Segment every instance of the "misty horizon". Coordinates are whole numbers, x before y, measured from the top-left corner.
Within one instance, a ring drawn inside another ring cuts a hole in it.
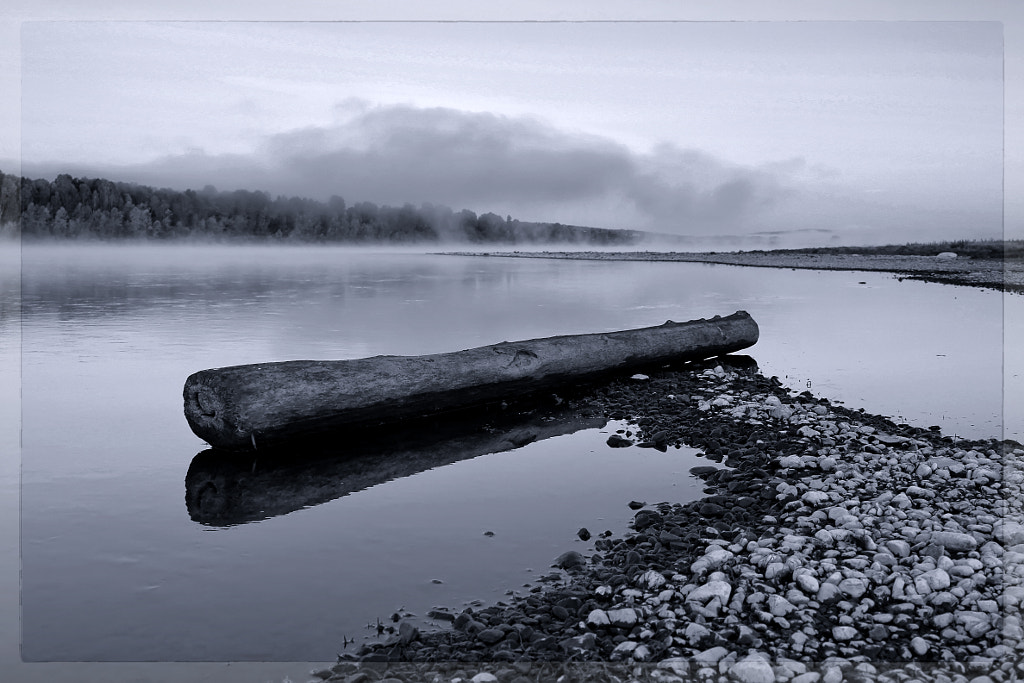
[[[206,186],[326,200],[331,196],[395,206],[427,203],[542,222],[700,237],[829,231],[841,240],[995,238],[1002,236],[1002,36],[996,22],[918,22],[467,24],[79,23],[36,23],[26,26],[22,175],[46,178],[65,173],[181,190]]]

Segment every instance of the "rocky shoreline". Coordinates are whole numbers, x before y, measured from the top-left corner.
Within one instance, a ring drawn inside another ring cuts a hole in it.
[[[497,682],[604,680],[835,683],[842,680],[1007,682],[1024,675],[1020,605],[1024,597],[1023,446],[1012,441],[967,441],[830,403],[807,392],[797,394],[738,359],[725,359],[612,380],[568,402],[581,413],[628,421],[633,427],[609,438],[609,446],[669,449],[683,444],[702,449],[709,464],[691,472],[705,481],[704,498],[691,502],[620,502],[636,509],[631,531],[621,537],[580,530],[592,552],[567,551],[529,592],[489,606],[432,612],[439,628],[423,632],[408,621],[398,621],[384,640],[341,655],[335,666],[314,672],[314,679],[358,683],[380,680]]]
[[[578,251],[508,252],[492,252],[476,255],[528,258],[549,258],[579,260],[626,260],[694,262],[742,266],[799,269],[891,272],[900,278],[947,284],[982,287],[1017,293],[1024,293],[1024,262],[1018,259],[944,258],[930,256],[821,253],[793,253],[773,251],[726,252],[671,252],[649,251],[623,252]]]

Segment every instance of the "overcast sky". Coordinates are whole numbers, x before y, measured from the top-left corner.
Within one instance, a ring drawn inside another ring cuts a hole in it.
[[[1009,50],[1005,21],[925,21],[816,21],[494,22],[29,21],[21,26],[21,153],[24,175],[49,177],[64,171],[178,188],[258,189],[284,194],[395,204],[431,202],[521,218],[685,234],[727,234],[814,229],[874,241],[999,235],[1002,225],[1004,150],[1004,47]]]

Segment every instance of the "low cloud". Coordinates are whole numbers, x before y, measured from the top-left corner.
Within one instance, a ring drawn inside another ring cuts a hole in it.
[[[222,190],[247,189],[324,199],[337,194],[351,204],[362,201],[394,205],[431,203],[534,220],[683,234],[741,234],[760,230],[816,228],[832,200],[813,184],[827,173],[797,157],[758,167],[736,165],[698,150],[665,145],[640,153],[610,139],[558,129],[537,119],[447,109],[406,106],[375,106],[350,101],[338,109],[346,116],[333,126],[312,127],[274,135],[248,155],[211,155],[199,151],[128,168],[59,170],[97,175],[162,187],[198,188],[210,183]]]

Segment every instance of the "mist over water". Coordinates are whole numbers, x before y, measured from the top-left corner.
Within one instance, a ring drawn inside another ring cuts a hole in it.
[[[199,369],[252,362],[435,353],[518,339],[643,327],[747,310],[760,325],[761,339],[747,353],[786,385],[922,426],[941,425],[945,433],[982,438],[1002,435],[1002,296],[997,292],[896,280],[888,274],[774,270],[679,263],[599,262],[436,255],[316,247],[112,246],[24,248],[19,316],[9,271],[0,305],[0,361],[17,363],[17,322],[22,331],[22,530],[24,657],[29,660],[321,660],[332,657],[343,636],[365,638],[367,624],[402,608],[421,616],[433,605],[459,606],[471,599],[495,600],[540,575],[562,550],[586,548],[574,535],[578,528],[623,530],[629,518],[628,500],[685,500],[701,491],[688,469],[702,460],[691,450],[609,449],[603,441],[620,425],[571,425],[527,445],[489,452],[468,437],[483,434],[479,426],[420,449],[423,454],[465,453],[399,480],[382,479],[322,500],[304,484],[320,472],[283,474],[251,490],[253,496],[294,495],[299,505],[236,511],[241,517],[204,518],[189,506],[187,477],[206,446],[187,429],[180,392],[186,375]],[[1021,297],[1005,297],[1006,308],[1020,320]],[[1006,434],[1021,439],[1021,423],[1013,417]]]

